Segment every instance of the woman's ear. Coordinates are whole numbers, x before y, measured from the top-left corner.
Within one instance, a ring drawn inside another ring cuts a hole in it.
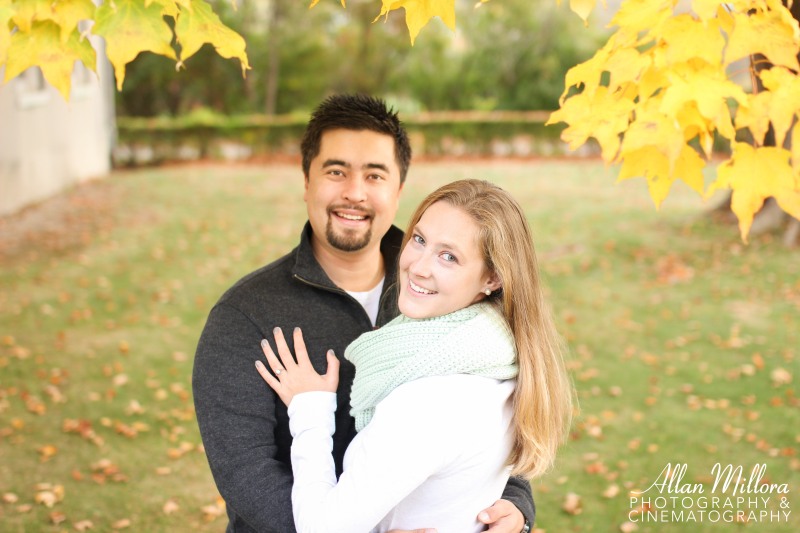
[[[492,273],[489,277],[487,282],[486,287],[493,292],[501,288],[502,287],[502,283],[499,277],[496,273]]]

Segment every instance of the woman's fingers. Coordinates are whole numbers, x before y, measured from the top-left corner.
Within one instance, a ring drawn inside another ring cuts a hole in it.
[[[281,328],[275,327],[273,332],[280,359],[283,363],[283,366],[288,368],[288,366],[295,363],[295,361],[289,348]]]
[[[260,361],[256,361],[255,365],[258,372],[264,380],[271,388],[277,392],[280,386],[280,382],[268,371],[264,364]]]
[[[327,361],[328,365],[326,374],[324,375],[324,379],[329,385],[331,391],[335,392],[338,386],[340,362],[332,349],[327,351]]]
[[[284,371],[284,367],[281,362],[271,349],[271,347],[266,339],[262,339],[261,344],[262,350],[266,358],[268,364],[277,377],[280,373]]]
[[[298,365],[311,365],[310,361],[304,341],[301,328],[295,326],[293,333],[294,347]]]

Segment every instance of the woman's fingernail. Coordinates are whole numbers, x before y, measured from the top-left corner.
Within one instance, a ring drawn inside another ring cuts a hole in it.
[[[262,362],[257,360],[255,363],[255,366],[259,369],[263,369],[265,368]]]
[[[329,349],[327,352],[328,355],[331,356],[335,356],[334,350],[333,349]]]
[[[261,342],[262,349],[263,348],[267,348],[268,346],[268,341],[266,339],[262,339]]]
[[[276,334],[280,333],[281,332],[281,328],[280,327],[276,327],[273,329],[273,333]]]
[[[300,328],[299,327],[295,327],[294,329],[294,333],[298,333],[300,330]]]

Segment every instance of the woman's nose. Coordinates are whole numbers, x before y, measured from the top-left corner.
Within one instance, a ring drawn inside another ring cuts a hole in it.
[[[409,268],[409,272],[416,276],[424,278],[429,277],[431,271],[430,266],[430,262],[429,257],[425,254],[421,254],[417,259],[410,264]]]

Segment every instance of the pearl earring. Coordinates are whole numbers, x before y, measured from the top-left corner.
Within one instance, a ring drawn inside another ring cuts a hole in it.
[[[484,293],[487,295],[485,296],[490,296],[492,292],[491,290],[487,288],[487,289],[484,290]]]

